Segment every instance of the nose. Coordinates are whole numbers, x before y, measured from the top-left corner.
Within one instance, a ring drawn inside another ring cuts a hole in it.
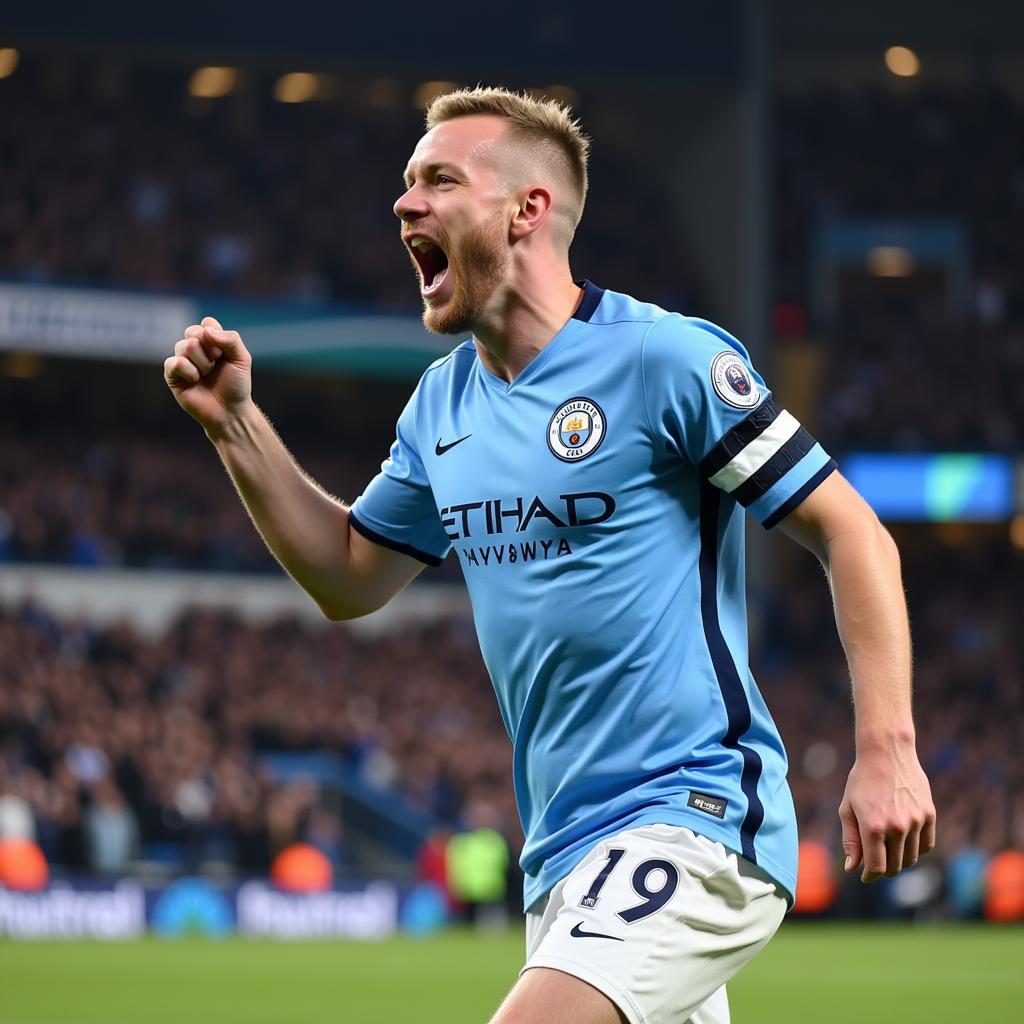
[[[395,203],[393,209],[396,216],[404,222],[412,222],[424,215],[426,211],[425,206],[418,194],[416,185],[413,185],[404,192]]]

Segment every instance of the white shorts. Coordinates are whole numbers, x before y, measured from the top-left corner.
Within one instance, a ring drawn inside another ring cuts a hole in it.
[[[758,867],[721,845],[682,826],[656,825],[634,828],[602,841],[527,914],[527,959],[523,971],[538,967],[552,968],[580,978],[612,999],[631,1024],[728,1024],[729,1013],[724,984],[767,943],[780,925],[788,905],[782,889]]]

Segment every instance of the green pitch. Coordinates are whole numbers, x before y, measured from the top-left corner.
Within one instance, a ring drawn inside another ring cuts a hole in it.
[[[484,1024],[514,980],[521,961],[522,934],[514,932],[493,939],[458,932],[423,941],[397,940],[378,944],[225,942],[149,940],[132,944],[0,942],[0,1019],[5,1024],[334,1024]],[[771,944],[730,986],[734,1024],[862,1024],[866,1021],[905,1024],[978,1021],[1000,1024],[1020,1021],[1024,996],[1024,928],[920,928],[831,925],[787,925]]]

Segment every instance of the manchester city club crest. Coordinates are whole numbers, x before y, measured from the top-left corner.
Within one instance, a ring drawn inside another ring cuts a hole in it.
[[[760,397],[760,389],[743,360],[734,351],[728,350],[715,355],[711,365],[711,379],[716,394],[726,403],[737,408],[751,408],[758,404]]]
[[[578,397],[566,401],[556,410],[549,423],[547,437],[550,450],[561,461],[576,462],[592,454],[600,445],[606,432],[606,422],[602,409],[589,398]]]

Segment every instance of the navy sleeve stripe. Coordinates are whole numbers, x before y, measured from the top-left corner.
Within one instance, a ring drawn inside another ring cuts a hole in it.
[[[373,530],[360,521],[353,513],[349,510],[349,522],[352,528],[370,541],[395,551],[412,557],[432,567],[440,566],[444,561],[440,558],[422,551],[412,546],[389,538]]]
[[[834,459],[831,459],[773,513],[764,520],[762,525],[766,529],[770,529],[776,525],[800,504],[834,471],[838,469],[838,465]]]
[[[800,427],[794,435],[751,477],[738,488],[731,492],[731,496],[746,508],[764,494],[790,471],[815,445],[815,440],[805,428]]]
[[[726,433],[701,462],[699,468],[702,476],[707,479],[713,476],[732,461],[748,444],[762,434],[778,417],[782,409],[772,396],[770,397],[742,421]]]

